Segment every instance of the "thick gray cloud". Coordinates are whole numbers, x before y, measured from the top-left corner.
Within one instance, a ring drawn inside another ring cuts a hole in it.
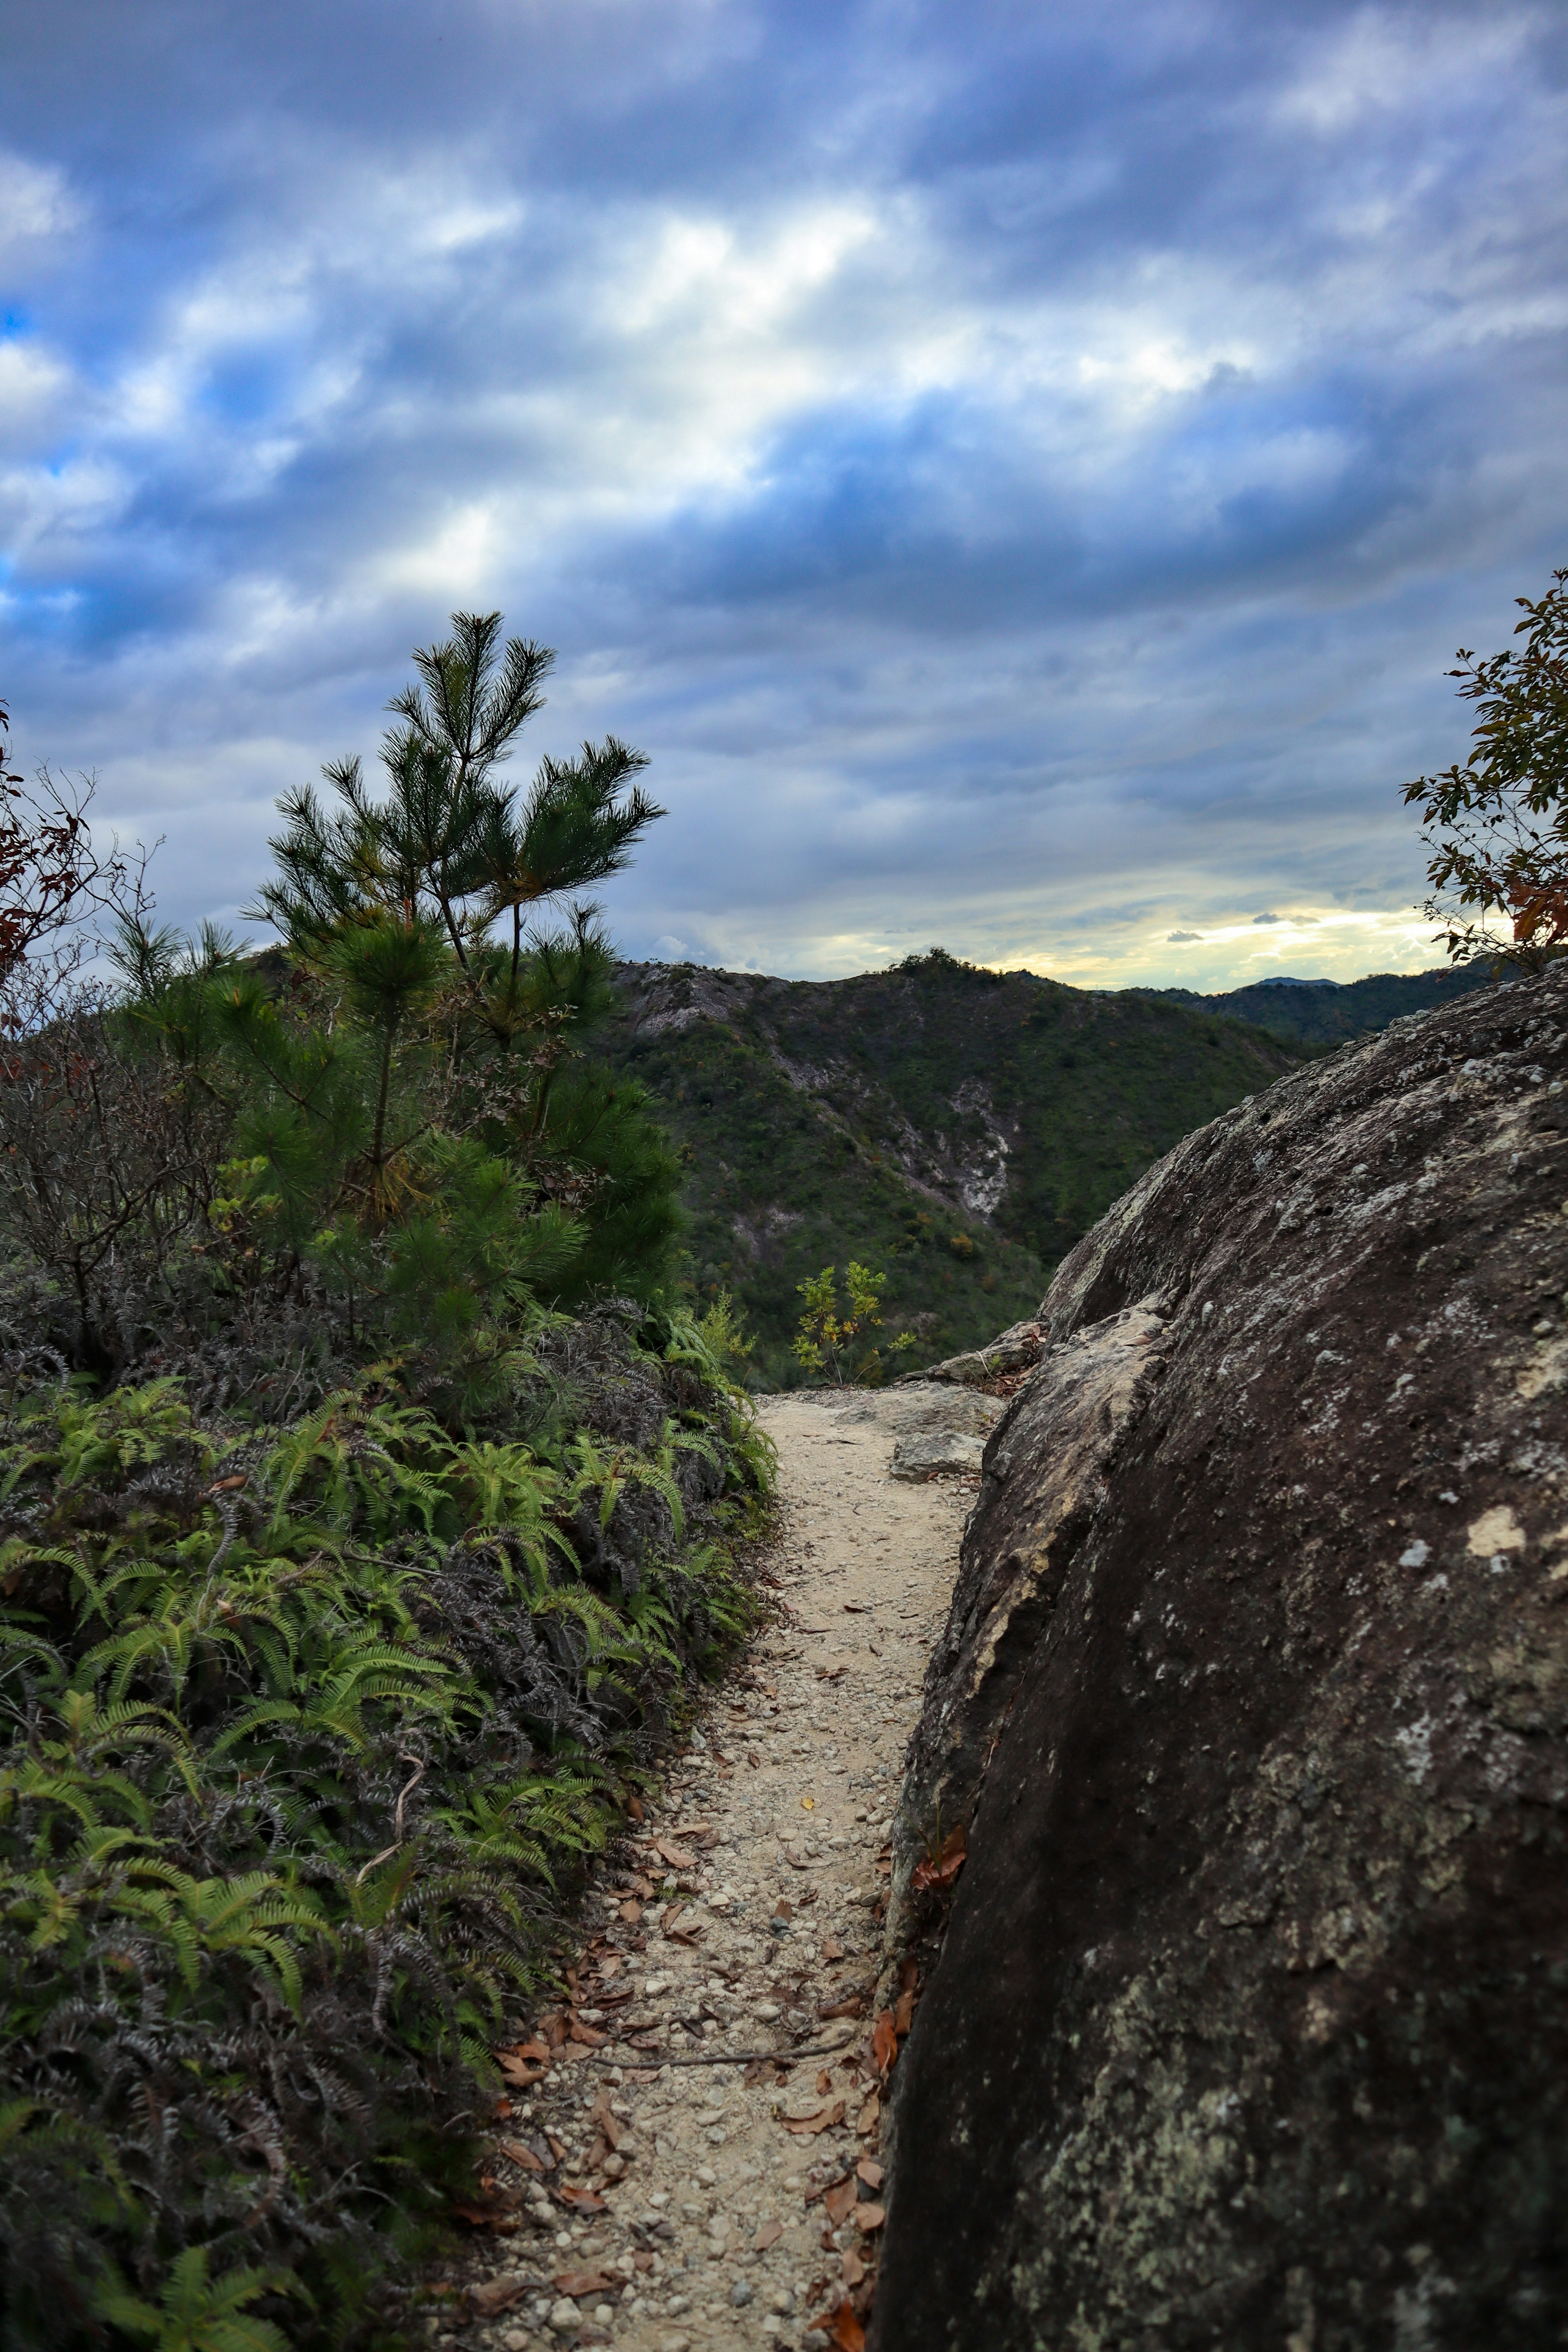
[[[1563,400],[1568,34],[1552,8],[1311,5],[737,5],[737,0],[346,0],[331,9],[63,0],[7,24],[7,121],[0,134],[0,611],[20,751],[99,770],[104,810],[127,830],[163,835],[162,901],[176,918],[232,909],[255,885],[276,793],[337,751],[374,748],[384,699],[453,605],[497,606],[563,655],[539,749],[610,728],[647,746],[670,816],[610,903],[626,947],[819,974],[927,944],[1096,982],[1141,977],[1215,985],[1264,971],[1424,962],[1419,851],[1396,787],[1460,748],[1465,722],[1443,674],[1455,644],[1496,645],[1568,547]]]

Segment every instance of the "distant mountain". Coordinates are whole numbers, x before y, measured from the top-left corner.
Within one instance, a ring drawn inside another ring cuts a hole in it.
[[[1377,974],[1350,983],[1276,977],[1234,991],[1206,996],[1178,989],[1138,992],[1151,998],[1247,1021],[1298,1046],[1323,1049],[1382,1029],[1395,1018],[1448,1002],[1490,982],[1489,967],[1444,967],[1412,975]]]
[[[995,974],[936,952],[886,971],[816,984],[687,966],[626,964],[618,970],[622,1008],[599,1051],[650,1089],[687,1161],[692,1279],[700,1297],[728,1286],[759,1336],[756,1371],[765,1385],[786,1385],[799,1375],[787,1349],[801,1307],[795,1286],[807,1276],[855,1257],[888,1273],[886,1334],[910,1328],[920,1343],[898,1366],[908,1370],[978,1344],[1037,1306],[1049,1269],[1142,1171],[1184,1134],[1295,1065],[1295,1051],[1199,1001],[1173,1003],[1142,992],[1089,993],[1025,972]]]

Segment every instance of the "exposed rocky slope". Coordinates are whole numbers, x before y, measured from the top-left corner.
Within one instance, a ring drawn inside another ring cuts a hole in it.
[[[1559,2345],[1568,2339],[1568,1876],[1563,1870],[1568,1789],[1568,967],[1460,1001],[1296,1074],[1191,1137],[1143,1178],[1064,1262],[1041,1310],[1048,1348],[990,1440],[947,1628],[931,1664],[897,1843],[891,1926],[897,1951],[932,1920],[910,1877],[937,1819],[969,1834],[944,1942],[897,2068],[893,2188],[873,2342],[882,2349],[1268,2347],[1286,2352]]]
[[[1035,1307],[1049,1268],[1139,1174],[1186,1131],[1293,1066],[1292,1052],[1254,1028],[1132,992],[1096,995],[1022,972],[997,975],[937,953],[892,971],[817,984],[689,967],[621,966],[621,1013],[605,1035],[610,1060],[648,1087],[685,1160],[693,1270],[700,1292],[730,1287],[757,1335],[760,1384],[788,1386],[801,1376],[788,1351],[801,1308],[795,1286],[826,1265],[855,1257],[888,1272],[886,1337],[902,1328],[919,1343],[899,1364],[910,1370],[975,1347]]]

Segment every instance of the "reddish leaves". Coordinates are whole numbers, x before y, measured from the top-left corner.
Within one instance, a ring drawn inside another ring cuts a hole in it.
[[[837,2347],[837,2352],[864,2352],[866,2339],[864,2328],[855,2314],[851,2303],[847,2298],[833,2314],[823,2313],[811,2325],[826,2333],[831,2346]]]
[[[573,2187],[563,2187],[555,2192],[561,2201],[573,2210],[586,2213],[599,2213],[609,2210],[603,2198],[592,2190]]]
[[[549,2168],[533,2150],[521,2142],[508,2139],[497,2142],[500,2153],[522,2168],[531,2172],[542,2174]]]
[[[766,2251],[783,2237],[783,2224],[775,2219],[768,2219],[760,2224],[753,2240],[753,2250],[759,2253]]]
[[[894,2011],[885,2011],[878,2014],[873,2028],[871,2041],[871,2054],[879,2073],[884,2076],[890,2071],[898,2053],[897,2035]]]
[[[917,1864],[911,1877],[911,1886],[918,1891],[946,1892],[953,1885],[965,1859],[966,1842],[964,1829],[960,1825],[952,1831],[942,1843],[939,1856],[929,1855]]]

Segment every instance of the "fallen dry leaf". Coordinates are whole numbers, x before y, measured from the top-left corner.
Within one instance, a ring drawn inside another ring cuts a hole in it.
[[[851,1601],[845,1601],[842,1605],[847,1613],[874,1613],[871,1604],[861,1604]]]
[[[471,2227],[510,2231],[515,2225],[519,2201],[515,2197],[508,2195],[485,2203],[468,2200],[454,2203],[451,2209],[454,2217]]]
[[[885,2075],[889,2070],[897,2056],[897,2036],[893,2012],[885,2010],[877,2016],[873,2028],[871,2042],[871,2053],[879,2072]]]
[[[634,1794],[628,1794],[626,1800],[626,1810],[632,1822],[640,1823],[645,1819],[645,1810],[639,1798]]]
[[[642,1916],[640,1904],[634,1899],[628,1899],[620,1906],[619,1917],[626,1923],[635,1925]]]
[[[849,2215],[858,2201],[858,2185],[852,2176],[826,2191],[823,2200],[825,2210],[835,2227],[841,2225]]]
[[[794,1917],[794,1908],[786,1899],[781,1898],[775,1905],[773,1916],[787,1921]]]
[[[856,1993],[843,1999],[820,2006],[818,2011],[819,2020],[826,2021],[846,2017],[858,2017],[862,2012],[864,2004],[861,1997]]]
[[[697,1855],[688,1853],[672,1843],[657,1838],[653,1842],[653,1849],[672,1869],[689,1869],[696,1866]]]
[[[761,2222],[753,2240],[753,2251],[763,2252],[777,2242],[783,2236],[783,2224],[774,2218]]]
[[[895,2031],[900,2037],[907,2035],[911,2027],[914,1996],[912,1990],[906,1990],[900,1994],[893,2011]]]
[[[614,2283],[603,2273],[594,2270],[563,2273],[553,2277],[552,2282],[559,2293],[575,2300],[590,2294],[598,2294],[610,2291]]]
[[[746,1763],[752,1769],[761,1769],[760,1759],[748,1749],[746,1756]]]
[[[600,2094],[590,2111],[590,2116],[607,2142],[611,2151],[618,2149],[626,2126],[613,2115],[608,2092]]]
[[[529,2292],[531,2282],[519,2274],[496,2279],[470,2288],[468,2300],[473,2310],[481,2316],[491,2316],[505,2311]]]
[[[879,2124],[880,2101],[879,2094],[873,2092],[864,2104],[857,2122],[857,2135],[860,2137],[870,2137],[876,2132]]]
[[[952,1832],[942,1844],[939,1858],[926,1856],[915,1868],[911,1876],[911,1886],[917,1890],[943,1892],[953,1885],[965,1859],[965,1832],[961,1824]]]
[[[816,1801],[813,1796],[806,1796],[800,1799],[801,1809],[810,1811],[815,1810]]]
[[[536,2084],[542,2079],[547,2070],[542,2066],[530,2067],[508,2053],[499,2059],[500,2067],[509,2083],[519,2088],[525,2088]]]
[[[548,2062],[551,2053],[548,2047],[541,2041],[531,2039],[514,2047],[513,2054],[523,2061]]]
[[[825,1962],[836,1961],[844,1958],[845,1948],[839,1940],[830,1933],[824,1939],[821,1949],[821,1957]]]
[[[563,2187],[555,2192],[559,2199],[573,2210],[584,2212],[602,2212],[609,2210],[603,2198],[593,2190],[571,2187]]]
[[[499,2152],[515,2164],[529,2171],[542,2174],[547,2168],[533,2150],[520,2142],[509,2139],[497,2142]]]
[[[857,2177],[873,2189],[881,2188],[884,2177],[883,2168],[868,2155],[860,2158],[856,2168]]]
[[[831,2345],[837,2347],[837,2352],[864,2352],[866,2341],[865,2330],[847,2300],[839,2307],[832,2321],[829,2340]]]
[[[852,2217],[856,2227],[864,2234],[869,2234],[883,2225],[885,2219],[885,2208],[878,2203],[865,2202],[856,2204]]]
[[[831,2076],[826,2070],[818,2072],[816,2086],[819,2094],[826,2095],[831,2093],[832,2087]]]
[[[595,2029],[584,2024],[580,2020],[574,2018],[569,2030],[571,2041],[588,2048],[595,2048],[605,2042],[610,2037]]]
[[[844,2284],[850,2289],[858,2286],[867,2275],[866,2265],[852,2246],[844,2252],[841,2265],[841,2274]]]
[[[784,2116],[779,2118],[784,2129],[797,2135],[813,2136],[843,2121],[846,2114],[846,2102],[840,2099],[825,2105],[814,2114],[798,2117]]]

